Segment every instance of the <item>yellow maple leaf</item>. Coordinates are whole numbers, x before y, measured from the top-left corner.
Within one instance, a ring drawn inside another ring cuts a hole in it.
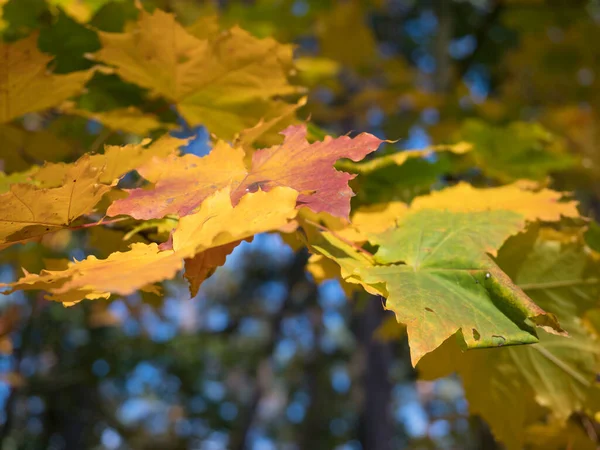
[[[411,210],[430,209],[444,209],[456,212],[463,212],[497,210],[508,210],[520,213],[527,221],[558,221],[562,217],[579,217],[576,201],[561,202],[562,193],[547,189],[542,189],[536,192],[523,189],[517,183],[500,187],[479,189],[474,187],[467,183],[462,182],[452,187],[416,198],[411,205]]]
[[[265,145],[273,145],[281,142],[281,135],[279,131],[297,122],[295,115],[297,110],[306,104],[307,98],[303,97],[295,104],[288,105],[282,110],[280,115],[267,120],[262,119],[253,127],[242,131],[236,135],[234,142],[235,146],[240,146],[246,149],[246,162],[250,165],[252,153],[249,149],[258,144]]]
[[[0,123],[8,122],[27,113],[43,110],[59,104],[66,99],[80,92],[84,85],[93,74],[94,69],[61,75],[50,74],[46,66],[52,60],[52,56],[41,53],[37,47],[37,34],[34,33],[28,37],[13,43],[0,42]]]
[[[176,138],[167,134],[154,141],[146,139],[138,144],[130,144],[122,146],[114,145],[107,145],[103,154],[86,155],[89,166],[100,171],[98,182],[109,184],[128,172],[137,168],[155,157],[164,158],[176,153],[178,148],[186,144],[189,140]],[[51,187],[60,186],[73,165],[65,163],[54,163],[45,165],[32,175],[33,179],[44,187]]]
[[[209,5],[203,5],[204,11],[193,23],[186,27],[186,29],[190,34],[199,39],[208,39],[212,36],[218,34],[221,29],[220,26],[217,11]]]
[[[279,44],[271,38],[257,39],[238,27],[200,39],[191,34],[175,20],[174,16],[158,9],[150,14],[141,8],[138,23],[127,33],[99,33],[103,48],[95,54],[95,58],[116,67],[116,73],[124,79],[149,89],[177,104],[180,114],[192,125],[204,124],[212,133],[224,138],[232,138],[236,132],[255,125],[260,119],[280,116],[288,105],[273,97],[295,93],[299,90],[288,83],[287,74],[291,68],[292,46]]]
[[[70,102],[61,106],[61,113],[76,115],[94,120],[101,123],[107,127],[116,130],[120,130],[144,136],[148,134],[151,130],[159,128],[174,128],[174,124],[160,122],[157,117],[143,112],[132,106],[125,108],[120,108],[108,111],[95,112],[77,108]]]
[[[92,255],[82,261],[70,262],[65,270],[43,270],[39,275],[26,273],[24,277],[11,284],[0,284],[0,287],[10,286],[13,290],[45,290],[49,292],[48,299],[63,302],[66,306],[70,306],[84,299],[94,299],[107,298],[112,294],[129,295],[150,284],[159,281],[172,278],[183,265],[181,257],[171,250],[161,251],[156,243],[149,244],[139,243],[133,243],[130,251],[112,253],[106,260],[100,260]]]
[[[201,251],[235,242],[261,232],[278,229],[283,226],[297,215],[296,202],[299,192],[287,187],[277,187],[268,192],[261,191],[245,195],[234,208],[230,199],[230,188],[222,189],[205,200],[201,205],[197,213],[182,217],[173,235],[173,249],[185,257],[190,257]]]
[[[112,253],[104,260],[91,256],[82,261],[70,262],[65,270],[45,270],[38,274],[25,273],[25,276],[13,283],[5,284],[0,283],[0,287],[10,287],[12,292],[16,290],[45,290],[49,292],[49,299],[62,302],[68,307],[84,299],[107,299],[111,294],[128,295],[140,290],[154,291],[153,283],[172,278],[182,268],[185,257],[192,292],[220,265],[224,263],[227,255],[238,242],[260,232],[275,230],[284,225],[296,215],[296,199],[299,193],[285,186],[266,192],[261,191],[246,195],[234,208],[231,203],[229,189],[225,189],[214,194],[205,201],[197,213],[183,218],[174,232],[172,241],[159,246],[155,244],[133,243],[129,251]]]
[[[338,231],[338,235],[354,242],[363,242],[368,240],[367,235],[380,233],[395,225],[400,218],[408,211],[408,207],[405,203],[399,202],[388,202],[386,203],[369,205],[359,207],[352,216],[351,225],[342,230]]]
[[[73,220],[82,215],[91,212],[95,205],[99,202],[103,195],[111,189],[111,185],[101,184],[102,170],[90,164],[90,155],[85,155],[69,167],[64,176],[62,186],[55,188],[41,188],[31,184],[16,184],[11,186],[9,191],[0,196],[0,249],[17,242],[22,242],[69,226]]]

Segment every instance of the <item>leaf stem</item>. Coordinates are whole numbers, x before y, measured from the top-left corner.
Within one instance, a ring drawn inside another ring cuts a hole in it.
[[[121,217],[123,218],[118,218],[104,221],[103,218],[96,222],[87,223],[72,227],[68,227],[68,229],[73,230],[88,228],[101,225],[108,225],[130,219],[127,217]]]
[[[305,219],[304,221],[309,224],[314,226],[322,231],[330,233],[338,239],[342,241],[356,250],[366,255],[370,258],[372,258],[375,256],[373,254],[363,248],[359,246],[355,243],[339,235],[335,232],[324,226],[309,219]]]

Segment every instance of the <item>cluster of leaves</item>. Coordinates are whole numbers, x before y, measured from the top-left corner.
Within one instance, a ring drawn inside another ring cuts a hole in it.
[[[549,174],[578,167],[579,159],[568,152],[563,142],[540,125],[517,121],[501,127],[474,119],[467,121],[442,145],[399,152],[392,142],[369,135],[327,137],[317,126],[297,119],[297,112],[306,104],[305,87],[345,66],[369,77],[362,65],[377,64],[368,29],[351,27],[361,14],[357,1],[337,6],[326,18],[321,37],[324,59],[305,56],[294,65],[292,47],[270,37],[260,38],[205,11],[192,23],[183,25],[170,12],[122,4],[123,24],[105,26],[105,8],[76,10],[75,2],[61,2],[58,20],[70,23],[23,36],[29,29],[8,28],[1,48],[0,109],[3,171],[0,177],[0,247],[10,259],[16,246],[39,241],[42,247],[64,233],[76,233],[81,247],[89,246],[101,230],[118,233],[121,243],[78,261],[53,260],[43,269],[2,285],[6,294],[22,290],[45,290],[47,299],[71,306],[85,299],[102,301],[139,292],[160,294],[158,283],[172,279],[183,269],[192,297],[239,243],[263,232],[280,233],[293,248],[308,247],[312,253],[308,268],[316,279],[338,278],[349,293],[359,289],[383,297],[385,306],[406,329],[413,365],[428,379],[456,372],[462,377],[472,413],[480,414],[507,448],[521,448],[525,442],[539,443],[539,433],[553,433],[570,444],[574,438],[593,446],[574,416],[591,423],[600,411],[598,324],[599,253],[583,238],[588,222],[579,213],[576,201],[546,186]],[[179,119],[191,127],[204,126],[212,133],[211,152],[202,157],[182,150],[190,141],[169,135]],[[79,147],[69,143],[69,134],[93,121],[109,131]],[[57,29],[74,39],[61,44],[72,47],[81,34],[87,36],[79,59],[57,49]],[[474,167],[481,172],[469,180],[429,192],[441,174],[454,174],[458,179]],[[406,80],[390,79],[388,88],[362,94],[376,99],[402,88]],[[309,109],[316,121],[329,110],[309,101]],[[359,54],[339,38],[347,35],[361,42]],[[357,111],[369,99],[354,99]],[[102,146],[110,138],[123,141]]]

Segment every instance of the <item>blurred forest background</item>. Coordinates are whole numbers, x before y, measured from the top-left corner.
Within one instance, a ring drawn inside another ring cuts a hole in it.
[[[22,292],[0,297],[0,416],[1,450],[124,450],[227,449],[278,450],[499,449],[485,423],[469,414],[460,379],[454,377],[420,382],[411,366],[404,331],[383,311],[380,299],[355,294],[350,299],[335,280],[317,284],[306,271],[307,251],[294,252],[278,235],[260,235],[251,243],[243,242],[190,302],[183,278],[165,283],[165,300],[143,294],[106,302],[85,302],[71,309],[43,300],[43,294]],[[296,66],[293,81],[304,88],[309,99],[299,115],[312,118],[314,135],[366,131],[397,142],[386,146],[379,153],[403,151],[464,138],[482,148],[475,163],[485,174],[442,154],[434,159],[414,159],[403,165],[384,168],[359,189],[371,201],[404,200],[461,179],[485,185],[488,174],[505,182],[522,177],[543,180],[548,172],[557,172],[554,188],[575,191],[586,215],[597,217],[600,210],[600,162],[598,121],[600,58],[600,0],[142,0],[142,6],[174,12],[185,26],[217,12],[224,27],[236,24],[260,37],[272,36],[281,42],[296,44]],[[56,56],[56,73],[89,67],[85,54],[99,48],[95,29],[118,32],[139,14],[132,0],[3,0],[1,30],[6,40],[15,40],[40,29],[39,48]],[[30,266],[40,258],[83,257],[76,232],[64,231],[44,237],[45,254],[26,244],[2,253],[0,281],[11,281],[15,265]],[[65,129],[87,149],[128,142],[130,137],[88,119],[63,120],[57,111],[51,126]],[[116,75],[97,73],[89,84],[88,104],[98,105],[97,92],[113,91],[103,108],[125,105],[137,93],[130,86],[118,91]],[[567,147],[582,164],[558,158],[536,160],[528,151],[537,145]],[[120,236],[98,228],[90,245],[100,256],[118,247]],[[201,155],[208,151],[209,130],[189,127],[177,135],[197,135],[186,151]],[[49,117],[30,113],[23,124],[34,130]],[[4,160],[11,170],[27,168],[31,161]],[[536,121],[541,125],[523,126],[522,121]]]

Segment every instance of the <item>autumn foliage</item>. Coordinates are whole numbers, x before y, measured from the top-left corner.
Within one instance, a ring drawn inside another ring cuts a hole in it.
[[[42,291],[47,299],[77,309],[82,301],[105,302],[140,292],[161,294],[161,283],[183,274],[193,297],[239,243],[261,233],[278,233],[295,251],[307,247],[311,254],[307,268],[318,282],[336,277],[348,293],[365,292],[395,315],[394,332],[382,333],[389,340],[406,331],[412,364],[424,380],[455,373],[462,377],[471,414],[479,414],[507,449],[521,449],[541,428],[567,442],[593,442],[573,416],[594,425],[600,414],[598,298],[599,232],[568,185],[553,182],[551,176],[580,168],[580,156],[540,124],[523,122],[495,125],[475,117],[455,126],[453,133],[437,132],[438,145],[421,149],[397,151],[396,142],[348,129],[333,137],[318,127],[324,113],[304,97],[311,89],[311,76],[321,78],[323,60],[304,58],[294,62],[293,47],[223,22],[210,10],[191,23],[182,24],[173,13],[136,4],[134,19],[120,30],[105,30],[92,22],[86,26],[97,34],[97,41],[78,63],[55,61],[37,32],[0,43],[0,135],[2,139],[0,185],[0,249],[20,273],[1,285],[6,295],[19,291]],[[47,248],[73,235],[83,251],[82,258],[27,265],[16,256],[22,248]],[[186,150],[191,139],[169,134],[183,123],[190,127],[204,126],[210,131],[210,152],[202,157]],[[340,55],[337,63],[353,66],[370,58],[336,50],[334,40],[322,35],[324,56]],[[91,122],[102,125],[101,137],[77,143],[65,131]],[[115,245],[94,250],[90,242],[101,229],[119,234]],[[34,130],[25,126],[32,117],[48,121],[53,114],[72,122],[54,123]],[[478,169],[478,176],[449,177],[440,185],[440,175],[463,173]],[[119,90],[139,100],[137,104],[121,104]],[[343,20],[329,28],[344,34]],[[77,17],[84,24],[94,14],[90,12]],[[390,95],[371,91],[372,98]]]

